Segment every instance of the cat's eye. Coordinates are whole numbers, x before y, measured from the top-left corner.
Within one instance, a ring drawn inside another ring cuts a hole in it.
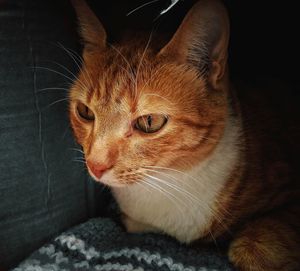
[[[79,116],[83,119],[87,121],[93,121],[95,118],[95,116],[91,109],[84,104],[80,102],[77,105],[77,111]]]
[[[150,115],[145,115],[140,117],[136,120],[135,127],[137,129],[145,133],[154,133],[158,131],[165,125],[168,120],[168,117],[164,115],[154,114],[148,114]]]

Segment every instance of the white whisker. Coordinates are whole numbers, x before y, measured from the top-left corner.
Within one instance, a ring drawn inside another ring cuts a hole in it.
[[[149,189],[149,187],[144,183],[146,182],[142,180],[138,180],[140,181],[136,182],[136,184],[141,186],[147,190],[151,195],[153,191],[154,190]]]
[[[67,79],[70,80],[70,83],[74,83],[74,82],[76,78],[72,78],[58,71],[54,70],[50,68],[38,66],[34,66],[33,68],[35,68],[45,70],[50,71],[57,74],[62,76]],[[86,89],[86,86],[81,84],[81,82],[79,82],[81,86],[82,87],[84,88],[82,89]]]
[[[58,47],[60,49],[64,50],[69,56],[74,61],[78,68],[80,68],[80,67],[77,66],[79,66],[80,66],[83,62],[81,57],[80,57],[78,53],[73,50],[69,48],[66,48],[62,43],[58,42],[53,44]]]
[[[144,90],[145,87],[148,86],[151,81],[152,79],[153,81],[153,77],[157,75],[157,73],[158,75],[160,71],[161,73],[161,69],[157,69],[153,74],[151,69],[151,74],[150,78],[146,81],[141,89],[141,91]],[[164,64],[163,66],[165,66]]]
[[[137,98],[138,89],[137,91],[138,84],[138,79],[140,68],[144,59],[144,58],[146,54],[146,52],[150,44],[154,29],[152,29],[150,33],[148,41],[145,47],[141,57],[140,61],[138,65],[137,70],[135,77],[135,95],[134,99],[136,100]]]
[[[86,83],[90,83],[92,86],[92,80],[90,75],[88,71],[89,70],[82,70],[82,66],[84,62],[82,58],[78,53],[71,49],[69,49],[64,46],[60,43],[58,43],[59,47],[64,50],[75,63],[79,70],[83,75],[84,79]],[[87,75],[89,80],[86,79],[85,72]]]
[[[197,196],[186,190],[181,186],[178,186],[173,183],[171,184],[164,180],[157,178],[155,180],[163,182],[167,185],[180,192],[186,195],[189,199],[190,200],[197,204],[200,208],[205,208],[210,210],[213,214],[215,218],[220,224],[227,232],[230,232],[227,226],[223,224],[223,223],[220,219],[220,214],[223,215],[222,211],[223,212],[228,216],[230,216],[230,213],[220,205],[218,210],[216,210],[207,204],[206,202],[200,201],[201,197],[197,192]],[[171,175],[152,169],[147,169],[146,166],[142,168],[144,168],[150,171],[167,176],[168,177],[177,182],[181,180],[179,179],[178,179]],[[183,172],[176,170],[172,170],[178,173],[183,174],[188,177],[191,178],[197,182],[197,184],[201,184],[203,188],[204,187],[202,183],[196,179],[189,175]],[[195,188],[193,188],[190,184],[186,183],[183,184],[187,186],[191,189],[191,191],[195,192]],[[173,169],[162,167],[156,167],[162,169],[167,169],[171,170]],[[218,202],[217,198],[216,200],[215,198],[216,202]]]
[[[178,192],[182,194],[185,194],[190,201],[191,203],[195,203],[199,204],[199,201],[194,195],[187,191],[183,189],[182,188],[168,182],[159,178],[158,178],[146,173],[143,174],[146,176],[152,178],[157,181],[162,183]]]
[[[133,82],[135,81],[133,76],[134,74],[133,68],[132,67],[128,60],[124,55],[125,54],[122,54],[120,50],[113,45],[109,43],[107,44],[120,55],[128,66],[129,70],[130,68],[131,73],[126,69],[125,68],[120,66],[121,65],[117,65],[120,67],[124,70],[125,70],[127,74],[128,74],[131,81]]]
[[[142,6],[139,6],[136,8],[127,13],[126,16],[128,16],[135,12],[136,11],[146,6],[159,1],[160,0],[154,0],[150,1],[141,5]]]
[[[86,164],[86,162],[81,160],[75,159],[71,160],[74,162],[76,162]]]
[[[81,81],[78,77],[78,76],[74,74],[74,73],[64,66],[59,63],[54,61],[51,61],[49,62],[57,65],[61,68],[65,70],[65,71],[69,73],[69,75],[73,76],[73,81],[77,81],[84,89],[88,88],[86,84],[90,82],[87,82],[86,78],[83,73],[83,76],[85,80],[85,82]],[[80,70],[81,72],[81,68],[79,68]]]
[[[151,179],[147,178],[140,181],[141,182],[142,182],[147,185],[148,185],[154,189],[155,190],[159,191],[162,195],[166,196],[169,200],[173,202],[176,207],[177,205],[178,210],[184,215],[184,212],[182,206],[185,206],[185,202],[179,202],[179,199],[174,195],[167,190],[160,186],[159,184],[151,182]]]
[[[76,148],[68,148],[73,151],[77,151],[83,154],[85,153],[80,149]]]
[[[30,68],[36,69],[34,68],[41,69],[53,72],[66,78],[67,80],[68,78],[71,82],[75,81],[73,79],[62,73],[58,71],[54,70],[50,68],[38,66],[35,66]]]
[[[64,98],[57,100],[51,103],[44,108],[45,109],[47,109],[52,106],[58,103],[69,100],[69,98]]]
[[[190,178],[195,181],[198,182],[198,180],[186,173],[182,171],[171,168],[159,166],[151,166],[147,165],[149,166],[144,166],[144,168],[154,168],[164,170],[169,170],[183,175],[189,178]]]
[[[60,90],[69,91],[69,89],[67,88],[53,87],[48,87],[50,88],[46,88],[38,89],[36,92],[36,93],[43,92],[47,90],[59,90],[62,91]]]
[[[170,102],[167,98],[160,96],[162,95],[151,93],[147,93],[143,95],[146,96],[155,96],[160,98],[168,102],[169,104],[174,105],[174,103]]]
[[[168,174],[164,172],[152,169],[147,169],[147,171],[149,171],[157,173],[165,176],[176,182],[183,183],[181,179],[177,178],[176,178],[170,174]],[[194,187],[190,184],[186,182],[182,185],[189,187],[192,191],[195,191],[195,187]],[[198,180],[197,185],[198,183],[204,187],[204,185],[199,181]],[[196,195],[199,197],[201,197],[201,195],[199,194]]]

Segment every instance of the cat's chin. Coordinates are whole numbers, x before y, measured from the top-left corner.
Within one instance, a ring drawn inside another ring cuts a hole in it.
[[[118,181],[114,176],[112,171],[110,170],[102,175],[101,178],[97,178],[95,175],[90,172],[89,173],[92,178],[97,182],[105,185],[111,187],[115,187],[119,188],[127,186],[126,185]]]

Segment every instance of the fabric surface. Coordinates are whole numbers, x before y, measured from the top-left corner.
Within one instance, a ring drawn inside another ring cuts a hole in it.
[[[77,70],[77,66],[72,58],[60,44],[67,48],[77,49],[75,33],[76,29],[72,27],[70,15],[71,8],[67,1],[9,0],[0,2],[0,199],[0,270],[14,266],[55,235],[71,226],[84,221],[93,214],[94,207],[94,182],[88,181],[83,164],[75,161],[81,154],[73,148],[78,148],[75,144],[70,130],[67,113],[66,90]]]
[[[125,232],[115,223],[110,218],[97,218],[75,227],[63,233],[46,245],[42,247],[34,253],[25,261],[12,271],[82,271],[86,270],[137,271],[158,271],[156,270],[165,271],[228,271],[233,270],[226,257],[220,253],[216,249],[200,248],[189,248],[166,236],[155,234],[130,234]]]

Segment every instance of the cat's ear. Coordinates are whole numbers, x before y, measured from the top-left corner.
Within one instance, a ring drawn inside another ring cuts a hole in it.
[[[170,41],[167,44],[159,53],[161,55],[165,55],[177,60],[182,63],[187,63],[195,66],[202,73],[206,73],[211,84],[216,87],[218,83],[223,77],[226,69],[227,57],[227,51],[229,39],[229,21],[226,9],[220,1],[216,0],[199,0],[188,13]]]
[[[106,46],[106,41],[107,37],[106,32],[103,26],[100,21],[84,0],[70,0],[74,8],[78,18],[81,38],[83,39],[84,45],[87,49],[95,47],[96,48],[104,49]]]

